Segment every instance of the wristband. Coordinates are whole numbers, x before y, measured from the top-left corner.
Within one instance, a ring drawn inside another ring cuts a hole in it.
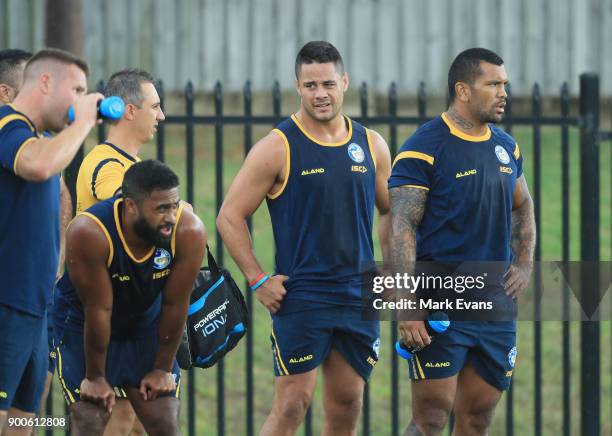
[[[250,286],[251,290],[254,291],[255,291],[264,283],[270,278],[268,275],[265,275],[259,279],[255,284],[251,285]]]
[[[248,284],[249,287],[253,286],[260,280],[264,277],[266,276],[265,272],[261,272],[254,280],[249,281]]]

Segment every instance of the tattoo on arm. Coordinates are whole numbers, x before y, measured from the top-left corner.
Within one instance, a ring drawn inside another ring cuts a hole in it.
[[[398,187],[390,189],[391,221],[391,227],[390,256],[391,266],[394,272],[406,272],[416,259],[416,232],[423,218],[428,191],[424,189],[409,187]]]
[[[520,206],[512,211],[512,220],[511,243],[516,262],[520,263],[533,261],[535,245],[536,231],[533,202],[527,188],[526,182],[523,178],[520,182],[523,193],[526,197]]]
[[[451,107],[446,112],[446,113],[453,122],[459,126],[465,129],[470,129],[474,127],[474,125],[460,115]]]

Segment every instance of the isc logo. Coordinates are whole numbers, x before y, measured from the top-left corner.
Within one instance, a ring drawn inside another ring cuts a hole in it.
[[[153,273],[153,278],[154,280],[162,278],[170,274],[171,270],[169,269],[167,269],[162,271]]]

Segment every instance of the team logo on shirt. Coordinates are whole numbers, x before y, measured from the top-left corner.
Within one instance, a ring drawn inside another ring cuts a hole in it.
[[[375,354],[377,359],[379,358],[380,342],[380,338],[377,338],[374,342],[372,346],[372,348]]]
[[[500,145],[496,145],[495,148],[495,153],[499,161],[503,164],[507,164],[510,162],[510,158],[506,150]]]
[[[365,159],[365,155],[363,150],[359,145],[355,143],[351,143],[348,147],[348,152],[349,156],[354,162],[358,163],[362,163]]]
[[[514,369],[517,352],[516,346],[512,348],[508,354],[508,361],[511,367],[512,369],[513,367]]]
[[[162,248],[158,248],[155,253],[154,262],[153,260],[153,265],[155,269],[161,270],[165,268],[169,265],[171,261],[171,257],[170,253],[166,250]]]

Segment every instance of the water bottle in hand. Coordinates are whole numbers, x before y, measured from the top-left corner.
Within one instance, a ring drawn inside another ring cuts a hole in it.
[[[430,337],[430,340],[433,341],[437,335],[445,332],[449,328],[450,324],[448,317],[444,312],[438,311],[430,315],[425,322],[425,327]],[[395,345],[396,352],[404,359],[409,360],[413,358],[414,353],[418,352],[422,347],[415,346],[407,347],[402,341],[397,341]]]
[[[116,120],[120,119],[123,115],[125,110],[125,105],[121,97],[117,96],[111,96],[103,99],[98,102],[98,118],[106,119],[111,120]],[[75,116],[74,109],[72,105],[68,112],[68,119],[70,123],[74,122]]]

